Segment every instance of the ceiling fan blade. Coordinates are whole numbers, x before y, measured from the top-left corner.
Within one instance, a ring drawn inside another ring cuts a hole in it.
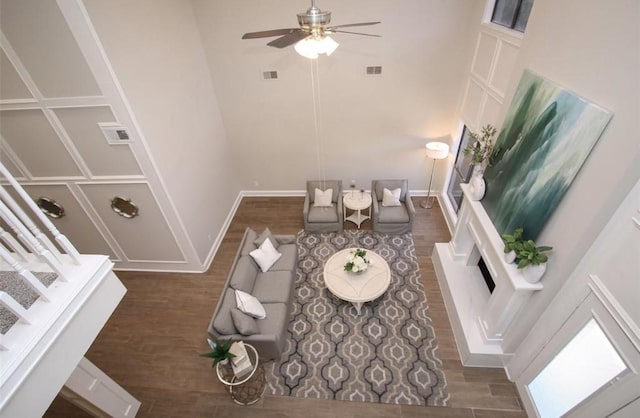
[[[347,27],[366,26],[373,25],[381,23],[381,22],[377,21],[379,22],[367,22],[348,24],[334,26],[328,29],[342,28]]]
[[[246,33],[242,36],[242,39],[252,39],[268,37],[279,36],[286,35],[294,31],[298,30],[298,28],[289,28],[285,29],[279,29],[263,31],[256,32]]]
[[[355,32],[346,31],[338,30],[331,30],[332,33],[342,33],[360,35],[374,37],[382,37],[379,35],[371,34]]]
[[[274,40],[266,44],[277,48],[284,48],[293,44],[309,36],[310,34],[300,29],[296,29],[296,30],[292,32]]]

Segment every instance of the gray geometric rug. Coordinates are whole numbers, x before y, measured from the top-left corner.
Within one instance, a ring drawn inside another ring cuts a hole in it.
[[[411,234],[391,235],[380,234],[370,231],[345,231],[341,233],[312,234],[301,231],[297,237],[299,255],[294,306],[287,332],[287,340],[281,360],[267,364],[267,393],[299,397],[434,406],[446,406],[449,396],[427,303]],[[359,316],[352,304],[338,299],[326,289],[322,274],[325,261],[336,252],[349,247],[358,247],[374,251],[384,258],[391,270],[391,283],[388,290],[377,300],[365,303]]]

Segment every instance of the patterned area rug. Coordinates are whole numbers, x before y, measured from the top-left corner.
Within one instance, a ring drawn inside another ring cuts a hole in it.
[[[268,393],[300,397],[432,406],[446,406],[449,398],[446,382],[428,309],[411,234],[387,235],[366,231],[345,231],[341,233],[312,234],[301,231],[297,237],[299,260],[295,291],[296,298],[288,329],[285,350],[280,361],[267,364]],[[384,258],[391,270],[391,283],[389,289],[377,300],[365,303],[359,316],[352,305],[337,298],[326,289],[323,279],[323,267],[326,260],[338,250],[357,247],[374,251]]]

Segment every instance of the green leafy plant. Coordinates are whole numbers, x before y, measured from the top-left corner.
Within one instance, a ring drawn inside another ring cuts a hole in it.
[[[236,356],[230,352],[230,348],[233,343],[233,340],[220,340],[214,343],[209,340],[209,344],[211,345],[212,351],[201,355],[203,357],[213,358],[212,367],[218,365],[216,364],[225,360],[231,359]]]
[[[548,257],[545,253],[552,250],[552,247],[546,246],[537,246],[533,240],[526,240],[528,241],[523,241],[522,246],[517,252],[517,257],[518,261],[517,268],[520,269],[524,268],[530,265],[539,265],[547,262]]]
[[[473,165],[477,165],[485,163],[490,167],[492,162],[491,160],[494,148],[493,137],[497,131],[492,125],[488,124],[481,128],[481,134],[474,132],[470,133],[471,142],[463,151],[464,156],[471,155]]]
[[[514,230],[512,234],[502,234],[501,236],[505,245],[504,248],[504,254],[508,253],[512,251],[518,253],[519,249],[522,248],[523,238],[523,228],[519,227]]]

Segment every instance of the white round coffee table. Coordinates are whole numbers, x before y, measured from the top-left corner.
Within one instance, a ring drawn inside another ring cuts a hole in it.
[[[360,315],[362,305],[379,297],[387,290],[390,284],[391,280],[390,268],[384,259],[379,255],[372,251],[368,250],[366,256],[372,262],[365,271],[357,273],[348,272],[344,270],[344,266],[347,262],[347,257],[357,248],[349,248],[340,251],[331,256],[325,264],[323,273],[325,284],[332,294],[341,299],[352,303],[356,309],[358,315]]]
[[[372,199],[371,194],[363,191],[350,191],[345,194],[343,198],[343,214],[345,221],[350,221],[357,225],[360,229],[360,224],[371,217],[371,209]],[[348,217],[347,218],[346,212],[347,208],[355,212]],[[362,210],[367,209],[368,207],[368,215],[362,214]]]

